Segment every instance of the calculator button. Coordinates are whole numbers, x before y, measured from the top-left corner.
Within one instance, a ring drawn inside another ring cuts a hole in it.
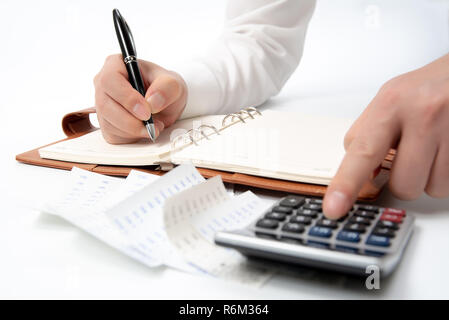
[[[295,208],[299,207],[301,205],[305,202],[305,198],[304,197],[292,196],[288,196],[281,200],[279,204],[282,206],[290,207]]]
[[[354,216],[349,219],[350,224],[351,223],[355,223],[367,225],[370,225],[371,221],[370,219],[362,217],[356,216]]]
[[[280,239],[280,241],[292,244],[304,244],[303,240],[287,236],[282,236],[281,234]]]
[[[386,247],[390,246],[390,238],[388,237],[374,235],[370,235],[367,240],[366,243],[366,244],[376,246]]]
[[[349,253],[354,253],[354,254],[358,253],[358,249],[356,248],[349,247],[345,246],[337,245],[335,246],[336,250]]]
[[[272,240],[276,240],[277,239],[275,234],[271,234],[267,232],[264,231],[266,230],[260,230],[262,231],[257,231],[256,230],[255,235],[260,238]]]
[[[310,199],[309,203],[316,204],[322,204],[323,200],[321,199]]]
[[[381,257],[385,255],[385,253],[374,251],[369,250],[365,250],[365,254],[371,256],[377,257]]]
[[[282,213],[287,214],[291,214],[293,211],[294,210],[290,207],[276,206],[271,210],[274,212]]]
[[[303,225],[298,223],[287,223],[283,226],[282,231],[284,231],[294,233],[300,233],[304,232],[305,229]]]
[[[396,223],[401,223],[402,221],[402,216],[397,215],[393,214],[383,213],[380,218],[381,221],[390,221]]]
[[[379,236],[383,236],[391,238],[395,236],[395,232],[389,228],[382,228],[376,227],[372,233],[373,234]]]
[[[321,204],[317,204],[310,203],[306,204],[305,204],[301,207],[304,209],[308,209],[320,211],[322,210],[322,208]]]
[[[265,218],[280,221],[284,221],[286,219],[286,215],[282,213],[274,212],[270,212],[265,215]]]
[[[353,214],[356,216],[362,217],[370,219],[374,219],[376,214],[370,211],[362,210],[358,210]]]
[[[318,242],[319,241],[308,240],[307,243],[308,245],[318,248],[329,249],[330,245],[328,243]]]
[[[385,228],[389,228],[393,230],[398,230],[399,228],[398,224],[394,222],[385,220],[381,220],[377,223],[376,227]]]
[[[296,223],[300,223],[305,225],[309,225],[311,223],[312,219],[312,218],[305,216],[292,216],[289,222]]]
[[[269,219],[262,219],[258,221],[256,225],[257,227],[269,229],[273,229],[277,228],[279,224],[278,221]]]
[[[309,235],[313,236],[326,238],[330,238],[332,234],[332,229],[325,227],[313,226],[309,231]]]
[[[360,233],[352,231],[347,231],[343,230],[339,232],[337,236],[337,240],[341,240],[342,241],[358,243],[360,240]]]
[[[326,227],[334,229],[338,227],[338,222],[334,220],[326,219],[321,219],[316,222],[316,225],[322,227]]]
[[[357,223],[349,223],[344,226],[344,230],[351,231],[359,232],[360,233],[364,233],[366,230],[366,225]]]
[[[298,209],[297,212],[298,215],[309,216],[307,217],[316,218],[318,215],[318,211],[307,209]]]
[[[358,205],[358,209],[364,211],[369,211],[377,213],[381,210],[380,209],[378,206],[368,205]]]
[[[396,209],[392,208],[386,208],[383,213],[385,214],[389,214],[401,216],[402,217],[406,215],[405,210]]]

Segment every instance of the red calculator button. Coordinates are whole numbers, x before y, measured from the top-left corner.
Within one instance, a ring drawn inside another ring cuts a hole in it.
[[[406,214],[405,210],[390,208],[386,208],[383,213],[385,214],[389,214],[401,216],[402,217],[406,215]]]
[[[389,221],[397,223],[401,223],[402,221],[402,216],[394,214],[383,213],[381,217],[380,216],[380,220]]]

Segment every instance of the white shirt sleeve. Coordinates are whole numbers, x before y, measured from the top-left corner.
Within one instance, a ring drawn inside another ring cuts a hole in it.
[[[208,114],[228,114],[250,106],[258,106],[279,92],[298,65],[302,55],[307,26],[315,6],[315,0],[228,0],[225,25],[222,35],[204,56],[184,65],[176,70],[186,81],[188,89],[188,100],[182,118]]]

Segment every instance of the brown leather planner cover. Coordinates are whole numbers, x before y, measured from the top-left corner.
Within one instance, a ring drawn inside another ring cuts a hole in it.
[[[326,186],[289,181],[262,177],[230,172],[220,171],[202,168],[196,168],[206,179],[220,174],[224,182],[263,189],[314,196],[323,196],[326,190]],[[164,171],[157,170],[156,166],[141,166],[137,167],[119,166],[109,166],[68,162],[40,158],[38,150],[44,146],[25,152],[16,156],[16,160],[23,163],[60,169],[70,170],[75,166],[93,172],[114,176],[127,176],[132,169],[134,169],[159,175],[163,175]],[[75,112],[65,115],[62,121],[62,128],[67,138],[53,143],[75,138],[97,129],[90,122],[89,115],[95,112],[95,108],[90,108]],[[392,161],[394,157],[394,151],[391,151],[382,164],[378,174],[371,180],[365,184],[358,197],[362,201],[372,201],[377,198],[388,179]]]

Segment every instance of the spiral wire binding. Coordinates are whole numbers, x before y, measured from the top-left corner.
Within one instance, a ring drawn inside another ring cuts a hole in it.
[[[221,135],[219,131],[215,126],[209,125],[202,125],[195,129],[191,129],[184,134],[178,136],[173,139],[171,146],[173,151],[176,147],[176,143],[180,138],[185,139],[187,136],[191,142],[198,147],[198,141],[194,137],[194,133],[198,133],[203,136],[206,140],[210,140],[209,136],[206,135],[204,131],[205,128],[212,129],[217,135]],[[253,107],[249,107],[244,109],[243,109],[238,112],[229,114],[224,117],[222,121],[222,127],[225,127],[227,119],[231,118],[232,124],[236,118],[243,123],[247,123],[243,117],[246,113],[250,119],[255,119],[253,112],[261,116],[262,114],[260,111]]]
[[[200,125],[202,126],[198,127],[198,131],[199,129],[201,133],[207,140],[210,140],[209,136],[208,136],[204,133],[203,128],[209,128],[213,130],[214,130],[214,132],[218,135],[220,135],[219,131],[215,126],[209,125]]]
[[[234,121],[235,118],[237,118],[244,123],[246,123],[242,115],[246,114],[252,119],[254,119],[254,115],[251,113],[254,112],[258,114],[258,115],[262,115],[260,111],[253,107],[249,107],[244,109],[243,109],[236,113],[233,113],[226,116],[225,117],[222,122],[222,126],[224,127],[227,119],[231,118],[231,121]]]

